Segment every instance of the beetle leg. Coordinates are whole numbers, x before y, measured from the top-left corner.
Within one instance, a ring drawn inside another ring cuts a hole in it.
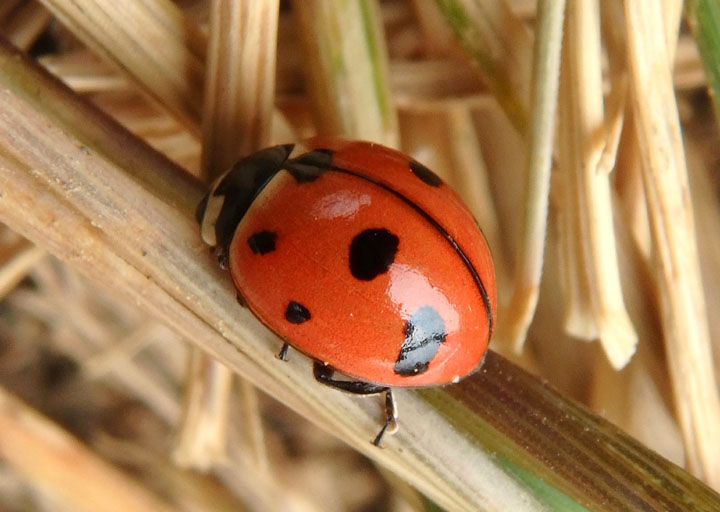
[[[392,391],[392,389],[388,388],[385,397],[385,407],[386,421],[382,428],[373,441],[373,445],[380,447],[383,436],[387,433],[394,434],[398,429],[398,425],[397,420],[398,416],[397,409]]]
[[[380,431],[372,442],[374,445],[379,447],[383,437],[386,432],[393,433],[397,431],[397,411],[391,389],[386,386],[382,386],[366,382],[360,381],[337,380],[332,378],[334,371],[331,367],[325,365],[319,362],[315,362],[313,368],[313,373],[316,380],[323,384],[336,389],[350,393],[363,395],[376,394],[385,392],[385,411],[386,419],[384,424]]]
[[[289,348],[289,344],[285,342],[282,346],[281,350],[279,352],[276,356],[279,360],[286,361],[287,359],[287,355]]]
[[[220,247],[215,247],[213,250],[214,254],[221,269],[228,270],[229,258],[228,254],[226,250]]]
[[[387,391],[389,388],[386,386],[382,386],[361,381],[343,380],[337,380],[332,378],[335,370],[319,362],[314,362],[313,371],[315,379],[319,382],[330,387],[344,391],[349,393],[365,395],[370,394],[375,394]]]

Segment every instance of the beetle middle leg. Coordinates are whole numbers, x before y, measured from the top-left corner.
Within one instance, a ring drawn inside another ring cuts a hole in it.
[[[375,438],[372,443],[376,446],[380,447],[381,442],[386,432],[394,433],[397,429],[397,410],[391,388],[386,386],[382,386],[362,381],[342,380],[333,379],[334,369],[319,362],[314,362],[313,371],[314,376],[317,381],[332,388],[354,394],[365,395],[385,393],[385,423]]]
[[[284,343],[281,349],[277,355],[276,353],[276,358],[281,359],[279,360],[286,361],[287,357],[288,351],[290,347],[288,343]]]

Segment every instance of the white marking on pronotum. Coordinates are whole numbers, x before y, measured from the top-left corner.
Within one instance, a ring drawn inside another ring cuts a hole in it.
[[[216,179],[209,188],[206,205],[201,222],[201,236],[204,242],[213,247],[217,245],[215,226],[225,201],[225,195],[215,195],[215,191],[222,181],[233,168],[232,167]]]

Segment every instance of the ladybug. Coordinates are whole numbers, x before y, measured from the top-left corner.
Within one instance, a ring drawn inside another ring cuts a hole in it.
[[[203,241],[214,247],[220,264],[229,269],[241,304],[286,342],[277,357],[285,359],[290,346],[312,358],[317,382],[355,394],[386,393],[386,420],[373,443],[378,447],[385,432],[397,429],[392,387],[420,387],[454,383],[481,365],[493,330],[496,308],[496,285],[493,261],[486,240],[466,205],[432,170],[408,156],[378,144],[319,136],[301,144],[277,145],[243,158],[213,184],[196,211]],[[336,371],[347,378],[333,378]]]

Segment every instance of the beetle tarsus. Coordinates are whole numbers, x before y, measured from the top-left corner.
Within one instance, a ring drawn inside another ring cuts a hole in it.
[[[218,264],[222,270],[228,270],[229,260],[228,252],[224,249],[218,246],[214,248],[214,253],[217,259]]]
[[[385,409],[386,419],[385,423],[373,441],[372,444],[382,449],[381,443],[386,433],[393,434],[398,431],[398,425],[397,420],[398,414],[391,388],[386,391]]]
[[[277,355],[276,353],[276,358],[282,360],[282,361],[286,361],[289,348],[289,344],[288,343],[284,343],[281,349]]]

